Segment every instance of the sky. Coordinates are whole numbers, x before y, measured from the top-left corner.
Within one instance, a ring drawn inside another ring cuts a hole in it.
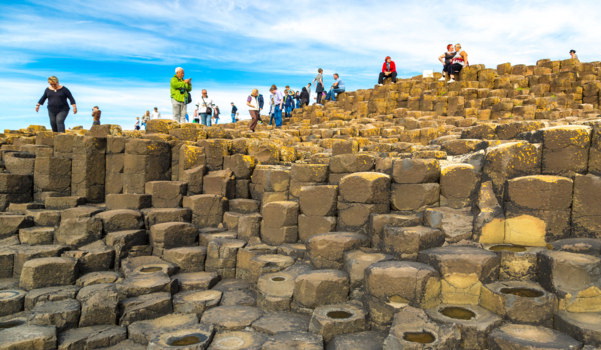
[[[205,88],[222,111],[222,121],[229,119],[230,102],[236,102],[243,118],[248,118],[245,101],[252,88],[257,88],[266,96],[270,84],[289,85],[296,91],[312,80],[318,67],[323,68],[326,88],[332,83],[332,73],[338,72],[349,91],[374,87],[385,55],[390,55],[396,63],[399,77],[406,78],[420,74],[425,70],[439,71],[441,66],[437,59],[445,50],[446,44],[460,42],[467,53],[471,64],[483,64],[494,69],[499,63],[533,64],[540,58],[566,59],[570,49],[576,49],[581,61],[596,61],[601,54],[598,37],[601,0],[567,1],[514,0],[480,1],[456,0],[389,1],[369,0],[325,1],[309,0],[282,1],[176,0],[106,0],[18,1],[0,0],[0,83],[5,87],[0,95],[0,130],[22,128],[32,124],[50,126],[45,106],[36,114],[34,107],[47,85],[47,76],[55,75],[72,92],[77,102],[79,114],[69,113],[67,128],[79,125],[90,128],[92,106],[98,105],[102,111],[102,123],[121,124],[124,129],[132,129],[136,118],[156,106],[164,117],[171,117],[169,82],[177,66],[183,67],[187,78],[192,78],[194,104],[199,100],[201,89]],[[188,105],[188,112],[192,113],[194,106]]]

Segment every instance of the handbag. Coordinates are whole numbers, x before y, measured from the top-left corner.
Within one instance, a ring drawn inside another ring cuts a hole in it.
[[[206,109],[205,112],[205,113],[211,115],[213,111],[212,112],[212,108],[207,105],[205,100],[204,99],[203,97],[202,99]]]

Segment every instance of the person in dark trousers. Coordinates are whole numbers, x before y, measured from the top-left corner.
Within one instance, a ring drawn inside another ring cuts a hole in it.
[[[307,106],[309,103],[310,95],[311,83],[308,83],[307,86],[303,87],[300,94],[300,107]]]
[[[446,81],[445,74],[448,74],[448,72],[450,68],[451,62],[456,53],[455,54],[454,45],[448,43],[447,47],[447,51],[444,53],[439,57],[439,61],[443,64],[442,77],[438,80],[441,81]]]
[[[92,109],[93,125],[100,125],[101,109],[100,111],[98,106],[94,106]]]
[[[231,110],[231,115],[232,123],[235,123],[237,121],[236,118],[238,108],[235,106],[234,102],[231,102],[232,109]]]
[[[247,103],[246,103],[249,108],[249,113],[251,117],[251,123],[249,124],[249,128],[251,132],[255,132],[256,126],[259,121],[260,117],[259,113],[260,109],[260,104],[258,98],[259,94],[257,89],[253,89],[247,99]]]
[[[68,100],[73,108],[73,113],[77,115],[77,108],[75,100],[68,88],[59,84],[59,80],[55,75],[48,78],[49,87],[44,92],[42,96],[39,100],[34,110],[38,113],[40,105],[43,105],[46,100],[48,100],[48,112],[51,126],[53,132],[65,132],[65,121],[70,109],[67,100]]]
[[[315,89],[316,95],[316,104],[320,105],[322,103],[322,99],[323,93],[325,90],[323,82],[323,69],[319,67],[318,72],[318,73],[315,77],[313,82],[316,84],[316,91]]]
[[[393,61],[392,60],[390,56],[387,56],[382,66],[382,70],[379,75],[378,84],[382,85],[384,81],[384,79],[389,78],[391,78],[393,83],[396,83],[397,79],[397,74],[395,62]]]

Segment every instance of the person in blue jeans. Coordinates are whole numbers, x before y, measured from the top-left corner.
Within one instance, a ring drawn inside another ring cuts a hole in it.
[[[197,103],[198,112],[200,115],[201,123],[206,126],[211,126],[211,120],[213,109],[215,106],[212,99],[209,98],[206,88],[201,91],[201,98],[198,105]]]
[[[345,86],[343,81],[339,78],[339,74],[337,73],[333,73],[334,82],[326,96],[326,100],[336,101],[336,95],[345,92]]]
[[[292,111],[295,107],[294,95],[294,91],[290,90],[289,89],[288,93],[284,97],[284,105],[285,117],[290,119]]]
[[[231,102],[232,109],[231,110],[231,115],[232,123],[236,123],[237,110],[238,110],[237,106],[235,106],[234,102]]]
[[[282,93],[279,92],[276,85],[272,85],[270,89],[272,105],[272,116],[274,120],[276,128],[280,128],[282,125],[282,116],[283,98]]]

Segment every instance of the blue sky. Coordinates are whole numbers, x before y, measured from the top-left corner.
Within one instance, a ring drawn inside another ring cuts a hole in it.
[[[6,87],[0,97],[0,129],[17,129],[33,123],[49,126],[45,106],[36,114],[33,108],[46,86],[46,78],[54,74],[73,92],[80,110],[77,115],[69,114],[66,127],[91,124],[91,107],[98,104],[103,111],[103,123],[115,123],[131,130],[135,118],[156,105],[164,116],[171,115],[168,82],[177,66],[185,67],[186,76],[193,79],[193,98],[197,102],[201,88],[206,88],[225,114],[229,116],[229,103],[235,101],[246,118],[245,98],[253,87],[265,94],[272,83],[300,88],[312,79],[318,66],[324,68],[328,86],[333,72],[339,72],[349,90],[373,87],[384,57],[391,54],[401,77],[414,76],[428,69],[440,70],[437,59],[448,43],[461,42],[472,64],[482,63],[489,67],[505,62],[533,64],[540,58],[565,59],[572,48],[576,49],[582,61],[596,61],[601,53],[598,37],[601,2],[597,1],[416,1],[316,1],[312,0],[278,1],[228,1],[110,0],[14,1],[0,0],[0,82]]]

